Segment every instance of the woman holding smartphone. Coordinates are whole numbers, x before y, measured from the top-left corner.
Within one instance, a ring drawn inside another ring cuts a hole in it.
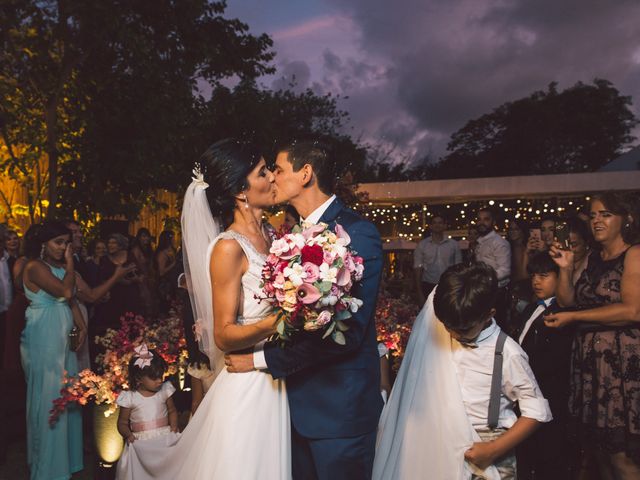
[[[593,198],[591,202],[591,228],[597,247],[589,256],[586,267],[575,284],[573,280],[575,256],[573,251],[556,242],[551,248],[550,253],[560,268],[557,301],[563,307],[577,307],[576,311],[568,311],[551,314],[545,317],[545,324],[551,327],[563,327],[570,324],[577,324],[577,333],[572,346],[572,380],[570,398],[570,411],[578,426],[578,436],[581,440],[586,459],[595,456],[602,478],[609,479],[640,479],[640,246],[639,211],[637,197],[617,193],[607,193]]]

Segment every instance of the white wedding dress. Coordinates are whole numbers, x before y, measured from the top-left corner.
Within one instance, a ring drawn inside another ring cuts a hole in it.
[[[218,479],[249,480],[287,480],[291,478],[290,439],[290,418],[284,380],[275,380],[267,373],[256,371],[245,373],[230,373],[225,369],[220,372],[176,444],[170,448],[160,445],[152,465],[145,465],[146,472],[142,472],[136,479],[146,478],[203,480]],[[235,232],[227,231],[219,235],[209,246],[206,262],[207,266],[214,246],[219,239],[234,239],[240,244],[249,262],[249,268],[242,278],[242,314],[236,321],[241,324],[251,324],[266,316],[271,308],[267,303],[256,300],[254,295],[261,295],[260,280],[265,257],[256,250],[247,238]]]

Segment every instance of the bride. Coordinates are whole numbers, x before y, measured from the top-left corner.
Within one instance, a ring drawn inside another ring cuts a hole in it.
[[[227,372],[224,363],[224,353],[250,348],[274,333],[277,322],[269,304],[256,299],[262,294],[260,286],[261,270],[271,244],[262,222],[263,208],[273,205],[275,196],[274,177],[267,167],[264,159],[247,143],[234,140],[225,140],[210,147],[200,159],[203,172],[195,171],[196,175],[185,196],[182,218],[182,230],[187,282],[197,323],[201,328],[201,348],[209,357],[215,380],[177,443],[168,449],[159,445],[156,452],[147,451],[131,462],[138,462],[135,478],[198,479],[224,478],[244,480],[271,479],[290,479],[290,427],[289,412],[284,382],[258,371],[239,374]],[[221,233],[220,221],[229,226]]]

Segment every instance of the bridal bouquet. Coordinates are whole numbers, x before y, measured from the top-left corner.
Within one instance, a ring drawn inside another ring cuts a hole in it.
[[[298,331],[313,331],[324,330],[323,339],[329,336],[338,344],[345,344],[344,332],[349,328],[345,321],[362,306],[362,301],[349,295],[353,285],[362,278],[364,269],[363,260],[349,247],[350,237],[340,224],[336,224],[334,231],[330,230],[327,224],[320,223],[316,225],[304,226],[294,226],[291,232],[278,235],[272,244],[269,255],[263,268],[261,287],[268,301],[275,307],[278,317],[278,336],[283,341],[287,341]]]

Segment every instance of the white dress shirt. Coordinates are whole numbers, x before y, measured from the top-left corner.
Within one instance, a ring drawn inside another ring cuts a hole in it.
[[[10,257],[8,252],[5,250],[3,255],[0,258],[0,313],[7,311],[12,302],[12,282],[11,273],[8,265],[8,261]]]
[[[503,238],[494,231],[490,231],[487,235],[478,238],[478,245],[476,249],[476,260],[485,263],[490,266],[496,271],[499,288],[508,285],[511,271],[511,249],[508,241]]]
[[[300,218],[300,223],[317,224],[322,216],[336,198],[336,195],[332,195],[331,197],[313,211],[306,219]],[[267,365],[263,349],[264,343],[263,341],[254,347],[253,360],[255,370],[256,369],[266,369]]]
[[[533,312],[531,316],[527,321],[524,326],[522,331],[518,339],[518,342],[521,346],[524,339],[535,319],[544,312],[545,309],[548,308],[551,303],[556,297],[551,297],[544,300],[544,305],[539,305]]]
[[[434,242],[432,235],[420,241],[413,253],[414,269],[418,268],[422,269],[422,282],[434,284],[438,283],[442,274],[448,267],[462,262],[462,255],[457,241],[449,238],[445,238],[440,242]]]
[[[311,224],[317,224],[322,216],[331,204],[336,199],[336,195],[333,195],[321,205],[314,210],[308,217],[304,219],[301,216],[300,222],[303,222]]]
[[[452,354],[466,412],[475,430],[488,429],[488,411],[496,343],[500,329],[493,320],[491,324],[481,332],[473,348],[463,345],[452,338]],[[518,402],[522,416],[542,422],[548,422],[553,419],[548,402],[543,396],[528,362],[528,356],[513,339],[507,337],[503,351],[502,382],[498,427],[509,429],[518,420],[513,408],[514,402]]]

